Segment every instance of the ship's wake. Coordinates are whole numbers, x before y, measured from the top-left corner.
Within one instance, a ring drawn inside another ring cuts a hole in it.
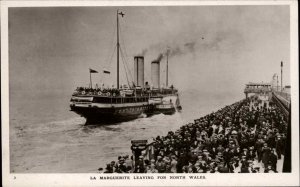
[[[147,114],[143,113],[139,115],[138,118],[147,118],[148,117]]]

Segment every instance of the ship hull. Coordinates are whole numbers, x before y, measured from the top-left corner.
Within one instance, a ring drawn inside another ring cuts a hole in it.
[[[72,96],[70,103],[71,112],[72,111],[87,119],[86,120],[86,124],[94,124],[98,125],[105,124],[112,124],[112,123],[128,121],[141,117],[148,117],[153,115],[162,113],[168,115],[174,114],[177,111],[173,104],[164,106],[162,103],[176,101],[174,105],[178,107],[179,101],[178,95],[173,95],[154,97],[124,97],[106,97],[98,96],[80,95]]]
[[[149,105],[145,105],[141,106],[124,107],[116,108],[107,108],[85,107],[81,107],[71,106],[71,111],[72,111],[82,116],[82,117],[86,118],[86,124],[100,124],[98,125],[104,124],[129,121],[140,117],[143,115],[143,114],[147,116],[153,113],[153,106]]]

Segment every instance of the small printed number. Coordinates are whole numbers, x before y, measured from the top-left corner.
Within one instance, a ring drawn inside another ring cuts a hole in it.
[[[14,179],[16,179],[16,176],[14,176]]]

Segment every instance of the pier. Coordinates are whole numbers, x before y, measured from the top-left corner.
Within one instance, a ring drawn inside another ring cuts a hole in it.
[[[184,125],[175,132],[170,131],[166,136],[158,136],[152,140],[141,141],[139,140],[132,141],[132,156],[130,160],[128,156],[120,159],[112,165],[107,165],[106,172],[133,173],[259,173],[290,172],[290,117],[290,95],[286,92],[277,92],[267,83],[248,83],[244,91],[246,98],[207,115],[194,120],[194,122]],[[128,168],[123,165],[128,162],[132,164]]]

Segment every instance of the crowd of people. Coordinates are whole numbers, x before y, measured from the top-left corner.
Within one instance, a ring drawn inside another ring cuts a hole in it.
[[[238,102],[214,112],[183,126],[178,130],[174,132],[170,131],[166,136],[158,136],[154,140],[148,147],[147,155],[142,155],[137,158],[126,156],[119,156],[118,161],[113,161],[106,166],[105,170],[99,169],[100,172],[109,173],[256,173],[261,172],[268,173],[277,172],[277,161],[284,158],[287,130],[287,122],[284,116],[276,105],[271,102],[266,105],[261,105],[260,100],[256,97],[252,97]]]
[[[86,87],[77,87],[73,95],[106,95],[108,96],[112,95],[116,96],[120,95],[120,91],[118,89],[114,88],[100,88],[97,86],[96,88]],[[108,94],[109,92],[109,95]]]

